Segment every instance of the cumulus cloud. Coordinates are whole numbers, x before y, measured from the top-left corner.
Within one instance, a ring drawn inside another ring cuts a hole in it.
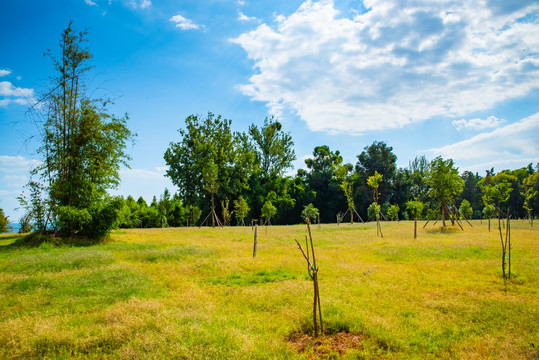
[[[481,130],[488,128],[497,128],[501,124],[506,121],[502,119],[499,119],[495,116],[490,116],[485,119],[476,118],[468,120],[463,119],[457,120],[452,121],[452,125],[459,131],[462,129],[466,129]]]
[[[34,89],[15,87],[11,82],[7,81],[0,81],[0,107],[5,107],[12,103],[23,105],[27,105],[33,102]]]
[[[140,6],[142,9],[150,7],[152,4],[153,3],[149,0],[141,0],[140,5]]]
[[[98,6],[97,3],[91,0],[84,0],[84,1],[87,5],[94,6]]]
[[[539,142],[536,135],[539,134],[539,112],[533,115],[517,122],[494,130],[490,132],[481,133],[466,140],[442,147],[427,150],[435,156],[440,155],[445,158],[451,158],[473,168],[503,163],[517,163],[519,164],[539,161]]]
[[[199,25],[196,24],[192,22],[192,20],[186,18],[179,14],[170,18],[170,21],[175,23],[177,28],[179,28],[182,30],[190,30],[199,29]]]
[[[400,127],[437,116],[463,116],[474,111],[485,110],[502,101],[527,95],[539,86],[539,24],[536,15],[539,5],[532,0],[521,6],[505,6],[501,1],[473,2],[458,0],[427,1],[365,0],[366,12],[349,17],[338,12],[332,0],[311,1],[306,0],[296,12],[288,16],[277,16],[273,24],[261,24],[257,29],[230,40],[240,45],[254,62],[255,72],[246,84],[240,86],[241,91],[255,100],[265,102],[273,113],[279,114],[284,108],[297,113],[308,125],[311,130],[354,133]]]
[[[10,74],[11,72],[10,70],[4,69],[0,69],[0,77],[6,76]]]
[[[239,11],[238,19],[239,21],[246,22],[254,22],[259,20],[255,17],[250,17],[245,15],[244,13],[240,12]]]

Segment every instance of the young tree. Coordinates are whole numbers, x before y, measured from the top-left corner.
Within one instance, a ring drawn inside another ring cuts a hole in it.
[[[492,216],[495,212],[495,207],[491,204],[486,204],[483,209],[482,213],[483,213],[484,218],[488,218],[488,230],[490,233],[490,224]]]
[[[33,108],[37,116],[37,123],[40,129],[40,145],[37,151],[43,161],[32,171],[32,175],[38,178],[29,182],[31,201],[27,202],[33,212],[38,230],[45,231],[51,222],[62,236],[81,235],[91,237],[99,237],[107,233],[115,223],[116,205],[107,195],[107,190],[118,186],[120,179],[119,171],[121,165],[128,166],[129,157],[125,150],[127,144],[135,136],[127,127],[127,116],[119,118],[108,113],[106,107],[110,99],[90,99],[85,82],[85,75],[91,68],[87,63],[92,59],[92,55],[86,46],[86,32],[74,32],[71,22],[61,35],[59,44],[61,52],[58,58],[49,51],[45,54],[50,57],[57,75],[51,78],[52,84],[50,89]]]
[[[311,223],[315,220],[316,220],[319,215],[319,210],[316,208],[314,206],[311,202],[310,204],[306,205],[303,210],[302,213],[302,217],[306,222],[308,218],[311,222]]]
[[[351,176],[350,174],[352,170],[352,164],[345,164],[337,167],[335,171],[335,175],[340,182],[340,186],[346,198],[348,207],[348,211],[350,212],[351,220],[352,225],[354,220],[355,207],[352,188],[355,178],[353,174]]]
[[[432,198],[437,200],[440,205],[443,227],[446,227],[445,220],[446,213],[450,212],[450,206],[454,206],[454,197],[463,190],[464,182],[459,175],[458,168],[455,168],[452,159],[444,160],[440,157],[436,157],[431,163],[430,170],[427,176],[426,181],[430,188],[429,193]],[[454,218],[452,217],[452,222]]]
[[[262,216],[265,220],[265,224],[270,224],[271,226],[271,218],[275,216],[277,212],[277,208],[273,205],[271,201],[266,201],[263,206],[261,210],[261,214]]]
[[[470,203],[468,200],[464,199],[461,203],[459,210],[459,211],[461,215],[464,219],[471,219],[471,218],[473,214],[473,208],[472,208]]]
[[[250,210],[250,208],[246,200],[240,195],[239,199],[234,201],[234,211],[236,215],[237,224],[240,225],[240,224],[245,225],[244,219],[246,217]]]
[[[378,204],[379,202],[379,197],[380,193],[378,191],[380,184],[383,180],[383,175],[382,175],[376,171],[375,170],[374,174],[367,179],[367,185],[372,188],[373,192],[373,201]]]
[[[222,214],[224,226],[228,226],[234,212],[229,210],[229,200],[227,199],[223,200],[225,201],[221,201],[221,204]]]
[[[424,204],[420,201],[414,200],[406,203],[406,208],[409,214],[410,218],[414,218],[414,239],[418,238],[417,237],[417,221],[422,215]]]
[[[484,177],[480,183],[483,194],[483,200],[486,205],[493,205],[498,214],[498,226],[502,250],[502,270],[503,278],[506,279],[506,255],[508,255],[509,263],[509,269],[508,274],[510,279],[511,269],[511,250],[509,222],[509,208],[505,209],[501,208],[507,203],[513,190],[511,183],[515,181],[516,177],[502,171],[501,173]],[[507,224],[505,242],[502,233],[502,227],[501,223],[502,213],[503,210],[507,210]]]
[[[399,220],[399,216],[398,216],[400,209],[398,205],[392,205],[389,207],[388,214],[389,216],[392,221]]]

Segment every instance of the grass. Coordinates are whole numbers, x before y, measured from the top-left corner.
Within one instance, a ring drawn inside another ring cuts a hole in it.
[[[312,284],[307,275],[305,262],[294,241],[305,241],[306,226],[271,226],[266,233],[259,230],[257,258],[252,257],[253,235],[250,227],[126,230],[112,233],[110,242],[92,246],[55,246],[47,242],[35,247],[18,246],[16,235],[0,236],[0,359],[134,358],[223,359],[367,358],[408,359],[539,359],[539,230],[519,221],[512,222],[512,280],[505,283],[501,277],[501,249],[495,228],[489,233],[486,224],[478,221],[461,229],[442,229],[436,226],[418,227],[418,240],[413,240],[413,222],[382,223],[384,238],[377,237],[375,223],[312,226],[317,258],[322,306],[326,336],[316,341],[306,336],[312,329]]]

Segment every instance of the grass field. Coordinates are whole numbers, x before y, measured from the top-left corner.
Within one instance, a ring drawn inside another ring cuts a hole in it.
[[[312,329],[312,283],[308,277],[305,262],[293,239],[305,242],[306,226],[275,226],[259,229],[257,258],[253,259],[253,233],[250,227],[131,230],[113,232],[109,242],[87,247],[57,247],[45,242],[37,247],[16,246],[17,235],[0,235],[0,359],[50,358],[197,359],[363,358],[404,359],[539,359],[539,230],[522,221],[512,221],[512,279],[505,284],[501,276],[501,246],[496,227],[489,234],[486,223],[477,221],[461,230],[428,225],[424,230],[419,227],[417,240],[413,240],[413,222],[382,223],[383,238],[376,237],[376,223],[316,226],[312,228],[319,271],[321,301],[326,335],[316,340],[308,336]]]

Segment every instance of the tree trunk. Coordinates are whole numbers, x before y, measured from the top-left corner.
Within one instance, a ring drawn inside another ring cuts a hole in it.
[[[417,237],[417,218],[414,218],[414,239],[418,238]]]
[[[445,207],[444,203],[441,207],[441,211],[442,223],[444,228],[446,227],[445,220]]]

